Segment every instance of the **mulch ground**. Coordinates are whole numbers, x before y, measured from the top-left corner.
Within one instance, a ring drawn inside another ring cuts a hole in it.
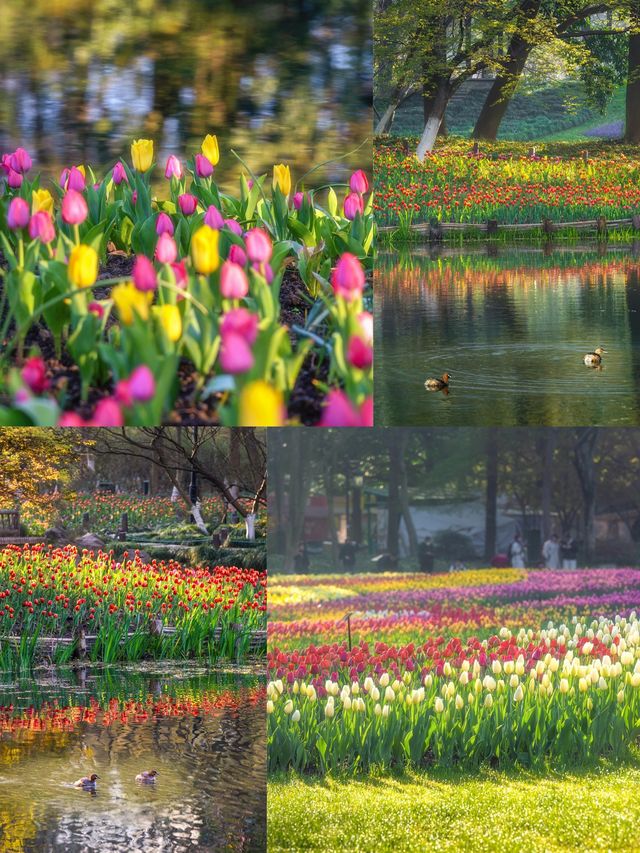
[[[79,371],[68,353],[62,352],[60,359],[56,356],[53,337],[44,323],[40,322],[32,327],[27,336],[24,351],[37,347],[46,363],[52,389],[56,394],[64,393],[64,408],[89,419],[99,399],[110,395],[113,387],[90,389],[86,403],[81,400],[81,383]],[[328,360],[313,352],[305,359],[289,401],[288,412],[290,418],[306,425],[315,425],[321,417],[323,396],[315,384],[317,380],[325,381],[328,373]],[[178,425],[217,424],[217,400],[214,396],[206,402],[195,400],[196,394],[197,373],[188,359],[183,359],[178,370],[179,392],[174,410],[169,417],[169,423]],[[286,267],[280,294],[280,321],[290,327],[294,324],[303,325],[310,302],[305,298],[306,288],[294,268]],[[130,276],[133,265],[133,258],[115,251],[107,256],[107,263],[101,270],[98,280]],[[95,298],[102,299],[109,295],[109,287],[94,289]],[[8,336],[0,345],[4,347],[13,334],[11,329]],[[291,343],[296,344],[296,334],[290,330]]]

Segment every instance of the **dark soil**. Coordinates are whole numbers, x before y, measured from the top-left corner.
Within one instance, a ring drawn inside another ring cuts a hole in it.
[[[44,323],[40,322],[32,327],[25,342],[25,353],[31,348],[38,348],[47,365],[47,374],[54,394],[64,394],[63,403],[65,410],[73,411],[86,419],[90,418],[97,402],[112,393],[114,387],[91,388],[86,402],[82,402],[80,373],[67,352],[63,352],[60,359],[56,357],[53,337]],[[320,420],[323,394],[316,386],[316,381],[325,382],[328,374],[328,360],[312,351],[305,360],[290,398],[288,410],[289,417],[305,425],[314,425]],[[174,411],[169,415],[169,423],[178,425],[217,424],[217,398],[211,396],[207,402],[196,401],[197,374],[188,360],[184,358],[178,370],[179,392]],[[311,306],[305,286],[294,268],[288,267],[285,271],[280,294],[280,321],[291,329],[292,325],[304,325],[307,311]],[[130,276],[133,265],[133,257],[117,251],[108,254],[106,263],[99,273],[98,280]],[[94,288],[95,297],[100,300],[109,296],[110,287]],[[12,328],[5,342],[0,342],[0,346],[6,344],[12,337]],[[297,339],[295,333],[289,332],[294,346]],[[5,261],[0,256],[0,265]]]

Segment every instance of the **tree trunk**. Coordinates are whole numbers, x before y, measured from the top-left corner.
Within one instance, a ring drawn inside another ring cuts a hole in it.
[[[626,94],[626,112],[625,141],[634,144],[640,143],[640,0],[634,0],[631,6],[630,15],[631,31],[629,35],[628,62],[628,70]]]
[[[400,474],[401,460],[401,452],[400,445],[395,436],[395,430],[388,430],[389,480],[388,511],[387,538],[387,552],[397,558],[399,549],[399,530],[401,515],[400,496],[401,478]]]
[[[475,126],[473,133],[473,138],[495,141],[501,123],[533,46],[519,34],[515,34],[512,38],[507,49],[507,53],[500,72],[496,77],[486,98]],[[538,14],[541,4],[541,0],[522,0],[519,11],[525,22],[533,20]]]
[[[486,440],[486,491],[485,514],[485,559],[490,563],[496,552],[497,517],[498,475],[498,438],[496,429],[488,429]]]
[[[418,552],[418,541],[414,523],[411,515],[408,491],[408,483],[406,463],[406,447],[408,434],[406,430],[402,430],[400,434],[402,438],[398,441],[400,453],[400,488],[399,493],[400,513],[406,527],[409,543],[409,551],[411,557],[415,557]]]
[[[582,529],[584,548],[584,556],[587,563],[592,560],[595,552],[595,524],[597,487],[594,454],[595,447],[598,440],[598,432],[596,428],[591,427],[579,429],[574,454],[574,461],[580,484],[583,498]]]
[[[451,96],[451,88],[448,80],[443,80],[438,84],[433,96],[433,104],[429,117],[426,122],[416,153],[417,160],[423,162],[428,152],[433,150],[445,113],[448,102]]]
[[[338,539],[335,521],[335,511],[333,481],[333,465],[329,458],[323,473],[324,488],[327,501],[328,521],[328,525],[331,544],[331,563],[333,570],[338,570]]]
[[[544,436],[543,453],[542,498],[541,497],[542,508],[543,534],[544,538],[543,541],[547,540],[551,533],[551,509],[553,486],[553,456],[555,447],[556,433],[552,428],[546,428]]]
[[[384,135],[390,132],[398,107],[402,105],[411,95],[415,94],[417,90],[414,86],[396,86],[390,96],[390,101],[388,106],[379,120],[374,131],[376,135]]]
[[[291,572],[294,564],[295,555],[299,547],[304,526],[304,521],[310,488],[309,456],[307,450],[307,435],[309,431],[297,429],[290,429],[287,437],[289,466],[290,475],[288,486],[288,511],[285,523],[285,548],[283,572]]]

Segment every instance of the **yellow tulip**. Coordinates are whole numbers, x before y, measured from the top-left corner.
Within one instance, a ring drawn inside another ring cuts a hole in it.
[[[289,166],[282,164],[274,165],[273,170],[273,188],[279,187],[284,196],[289,196],[291,189],[291,178]]]
[[[201,145],[201,152],[214,167],[219,161],[219,148],[217,138],[215,135],[207,134]]]
[[[45,189],[32,190],[32,214],[42,211],[48,212],[53,216],[54,200],[50,192]]]
[[[194,266],[197,272],[204,274],[209,274],[216,270],[219,265],[219,255],[218,251],[219,233],[207,225],[203,225],[192,235],[191,246],[191,255]]]
[[[113,299],[118,311],[121,322],[125,325],[131,325],[134,321],[134,315],[138,315],[143,321],[149,318],[150,305],[153,299],[153,291],[141,291],[136,288],[133,282],[129,281],[118,285],[113,289],[112,294]]]
[[[240,393],[239,404],[239,426],[283,426],[284,405],[281,393],[272,386],[263,380],[254,380],[243,387]]]
[[[69,258],[68,269],[68,278],[71,283],[80,288],[84,288],[89,287],[95,283],[98,275],[98,256],[95,250],[91,247],[83,244],[78,244],[72,251]]]
[[[182,332],[182,321],[179,309],[176,305],[166,304],[158,307],[157,312],[162,328],[171,342],[176,342],[180,339]]]
[[[142,139],[132,141],[131,148],[131,155],[133,164],[135,169],[140,172],[146,172],[151,166],[153,161],[154,145],[152,140]]]

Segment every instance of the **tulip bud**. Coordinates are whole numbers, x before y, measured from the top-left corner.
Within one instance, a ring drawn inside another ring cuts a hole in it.
[[[382,717],[384,718],[388,718],[390,709],[389,705],[385,704],[382,709]]]
[[[138,255],[135,260],[132,275],[134,283],[137,289],[141,291],[154,291],[157,286],[157,278],[154,266],[151,260],[143,255]]]
[[[165,304],[157,307],[157,314],[159,318],[160,324],[171,343],[175,343],[180,340],[182,333],[182,320],[179,308],[175,305],[169,304]]]
[[[291,722],[295,723],[299,722],[301,717],[300,711],[297,708],[293,713],[291,717]]]
[[[245,272],[242,267],[227,260],[222,266],[220,276],[220,288],[222,296],[229,299],[240,299],[247,295],[249,290],[249,283]]]
[[[352,222],[358,214],[363,216],[364,210],[364,205],[362,197],[356,193],[352,193],[347,195],[344,202],[344,217]]]
[[[332,701],[327,703],[325,706],[324,713],[326,718],[332,718],[334,715],[335,711],[334,706]]]
[[[225,222],[221,213],[214,205],[210,205],[207,209],[204,219],[204,224],[208,225],[211,229],[220,230],[224,227]]]
[[[80,224],[85,221],[89,213],[87,204],[84,198],[78,191],[72,189],[67,191],[62,200],[61,209],[62,218],[65,223],[72,225]]]
[[[196,154],[195,159],[195,170],[198,177],[203,178],[209,178],[213,173],[214,169],[212,163],[202,154]]]
[[[98,273],[98,256],[95,250],[91,246],[80,244],[75,246],[70,255],[67,272],[69,281],[77,287],[83,288],[92,286],[96,281]]]
[[[118,161],[113,168],[112,173],[112,179],[115,185],[119,186],[123,181],[128,182],[128,180],[124,166],[121,161]]]
[[[174,225],[169,215],[164,212],[160,212],[156,221],[156,232],[159,236],[167,232],[171,237],[174,233]]]
[[[443,701],[440,697],[436,697],[435,699],[434,706],[436,713],[442,713],[444,710],[444,705]]]
[[[493,698],[491,693],[489,693],[485,696],[484,703],[484,707],[490,710],[493,706]]]
[[[7,224],[10,229],[15,230],[25,228],[29,223],[30,216],[29,205],[23,198],[15,197],[10,202],[7,213]]]
[[[293,204],[295,209],[299,211],[302,207],[304,200],[305,194],[302,192],[296,192],[293,197]]]
[[[246,266],[247,260],[247,256],[243,249],[236,244],[232,244],[229,251],[228,258],[229,261],[242,267]]]
[[[266,709],[268,714],[272,714],[274,711],[274,704],[272,700],[268,700],[266,704]]]
[[[43,244],[47,244],[51,242],[55,239],[55,229],[50,214],[43,210],[34,214],[29,221],[29,234],[32,239],[39,239]]]
[[[174,178],[181,179],[183,173],[181,161],[174,155],[170,155],[167,160],[165,171],[165,178],[168,179]]]
[[[373,349],[363,338],[357,335],[352,335],[349,339],[347,349],[347,361],[354,367],[364,370],[368,369],[373,364]]]
[[[140,365],[134,369],[129,378],[128,383],[132,399],[137,402],[146,402],[152,399],[155,393],[155,379],[151,370],[145,365]]]
[[[215,135],[207,134],[201,145],[201,152],[212,165],[212,166],[216,166],[219,161],[219,148],[217,138]]]
[[[178,252],[175,240],[168,232],[161,233],[156,245],[155,256],[159,263],[164,263],[171,264],[176,261]]]
[[[522,684],[519,684],[514,693],[513,698],[516,703],[522,701],[524,697],[524,693],[523,689]]]
[[[197,208],[198,200],[195,196],[189,193],[185,193],[178,197],[178,202],[181,212],[186,216],[190,216],[194,214]]]
[[[336,296],[341,296],[345,301],[350,302],[360,297],[364,288],[365,282],[364,272],[358,259],[353,255],[349,253],[345,253],[340,257],[332,275],[331,282]]]
[[[274,190],[277,186],[285,197],[289,195],[291,190],[291,178],[289,166],[282,164],[273,166],[273,179],[272,183]]]
[[[261,264],[269,261],[272,254],[272,246],[270,238],[265,231],[259,228],[255,228],[247,232],[245,239],[245,243],[249,259],[254,263]]]
[[[141,139],[132,141],[131,148],[131,155],[134,168],[138,171],[143,173],[152,167],[153,160],[154,148],[152,140]]]
[[[231,231],[238,236],[242,236],[243,232],[240,225],[237,221],[228,218],[224,220],[224,225]]]
[[[216,270],[219,264],[218,243],[219,237],[218,232],[206,225],[202,225],[193,235],[191,241],[191,255],[194,266],[197,272],[203,274],[209,274]]]
[[[294,711],[294,706],[292,700],[288,700],[285,704],[283,709],[285,714],[290,714]]]
[[[369,183],[366,174],[363,170],[358,170],[351,175],[349,183],[350,188],[353,193],[365,194],[369,188]]]

